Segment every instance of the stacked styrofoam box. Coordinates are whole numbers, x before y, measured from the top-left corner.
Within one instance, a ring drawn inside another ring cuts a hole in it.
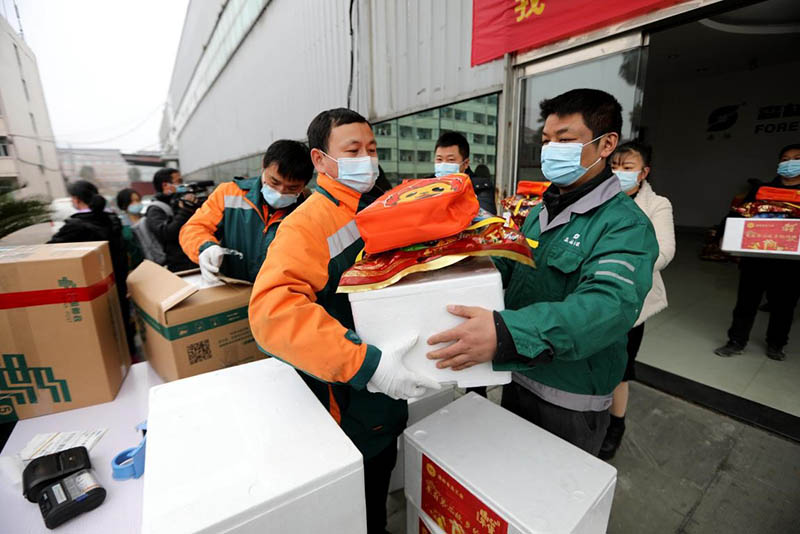
[[[614,468],[561,439],[475,394],[468,394],[405,430],[405,492],[409,516],[424,514],[431,524],[445,524],[447,532],[455,531],[446,507],[451,506],[463,516],[460,525],[464,532],[473,532],[465,523],[468,519],[473,527],[481,522],[495,522],[495,532],[532,534],[542,532],[569,534],[593,534],[606,532],[616,481],[616,472]],[[407,525],[407,534],[420,532],[418,522],[411,518]],[[446,505],[437,504],[439,497],[448,497]]]
[[[426,358],[427,353],[443,346],[428,346],[427,339],[431,336],[459,325],[465,319],[450,314],[445,308],[450,305],[478,306],[492,310],[504,310],[504,302],[501,276],[488,257],[466,259],[452,266],[440,270],[412,274],[395,284],[386,288],[349,295],[357,333],[367,343],[380,347],[400,336],[416,334],[419,338],[416,344],[403,359],[405,366],[413,371],[443,383],[456,383],[460,387],[472,387],[510,383],[512,373],[493,371],[491,362],[476,365],[464,370],[438,369],[435,361]]]
[[[213,532],[238,533],[335,532],[366,533],[363,464],[360,453],[292,368],[273,358],[172,382],[152,388],[150,393],[143,506],[143,534]]]
[[[431,414],[450,403],[455,399],[455,386],[445,386],[440,390],[428,391],[428,393],[421,397],[409,399],[408,404],[408,419],[407,426],[411,426]],[[393,492],[403,488],[404,480],[404,441],[402,438],[398,440],[398,455],[396,465],[392,472],[389,489],[389,492]]]

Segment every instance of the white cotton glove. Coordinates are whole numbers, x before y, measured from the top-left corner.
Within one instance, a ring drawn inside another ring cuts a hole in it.
[[[212,283],[218,280],[217,275],[224,257],[226,253],[224,248],[218,245],[212,245],[199,254],[199,265],[201,272],[201,276],[205,282]]]
[[[367,391],[374,393],[383,393],[394,399],[407,399],[423,395],[427,388],[438,390],[442,387],[438,382],[417,374],[407,369],[402,362],[402,358],[408,353],[418,340],[418,335],[385,345],[379,363],[372,377],[367,384]]]

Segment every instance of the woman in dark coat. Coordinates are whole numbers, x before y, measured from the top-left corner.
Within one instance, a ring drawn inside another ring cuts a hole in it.
[[[116,285],[118,293],[129,350],[132,356],[136,354],[134,342],[135,329],[131,321],[126,281],[128,272],[127,254],[122,234],[122,224],[120,218],[112,212],[105,210],[107,200],[98,193],[96,186],[87,181],[81,180],[68,184],[67,190],[72,199],[73,206],[78,211],[67,219],[64,225],[51,239],[48,243],[60,243],[102,241],[108,241]]]

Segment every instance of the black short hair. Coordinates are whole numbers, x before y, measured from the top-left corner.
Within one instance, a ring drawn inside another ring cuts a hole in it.
[[[329,137],[332,129],[338,126],[354,123],[365,123],[371,127],[371,124],[360,114],[352,110],[345,108],[334,108],[320,113],[312,120],[308,127],[307,132],[308,144],[310,149],[318,149],[327,152]]]
[[[470,152],[470,146],[465,136],[457,132],[451,131],[446,131],[440,135],[436,143],[434,151],[440,147],[458,146],[459,152],[463,160],[469,158]]]
[[[475,169],[473,174],[477,177],[491,177],[491,173],[490,170],[487,165],[483,164],[479,164]]]
[[[576,113],[580,113],[587,127],[591,130],[593,138],[609,133],[616,133],[621,135],[622,123],[622,110],[621,106],[614,96],[606,92],[595,89],[582,88],[569,91],[550,99],[545,99],[540,102],[540,117],[542,122],[546,121],[547,117],[554,114],[560,117]]]
[[[153,183],[156,193],[163,193],[163,185],[166,183],[171,183],[173,174],[180,171],[178,169],[170,168],[162,168],[155,173],[153,177]]]
[[[133,195],[138,195],[139,193],[133,189],[127,188],[118,192],[116,199],[116,203],[119,209],[125,212],[132,202]]]
[[[782,148],[779,154],[778,159],[782,158],[788,151],[793,150],[800,150],[800,144],[789,144],[791,145],[787,145]]]
[[[85,180],[78,180],[67,185],[67,191],[69,195],[77,198],[88,206],[92,212],[98,213],[104,211],[106,204],[106,200],[103,196],[99,194],[97,187],[92,183]]]
[[[619,155],[628,154],[634,152],[638,153],[641,157],[645,166],[649,168],[652,158],[652,148],[651,146],[637,140],[632,140],[619,145],[613,154],[612,154],[610,159],[619,153]]]
[[[303,143],[296,141],[283,139],[274,142],[269,146],[262,159],[262,167],[265,169],[273,163],[277,164],[278,171],[284,178],[295,181],[302,181],[306,184],[312,179],[314,167],[310,157],[310,152],[307,146]]]

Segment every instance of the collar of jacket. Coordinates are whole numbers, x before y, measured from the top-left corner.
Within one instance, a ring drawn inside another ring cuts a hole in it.
[[[636,204],[640,206],[649,206],[652,202],[653,199],[657,196],[647,180],[645,178],[641,183],[635,197],[632,197]]]
[[[600,183],[570,204],[563,209],[552,221],[548,220],[549,216],[545,205],[539,212],[539,219],[540,229],[542,233],[568,223],[573,213],[578,214],[583,214],[603,204],[621,192],[620,182],[608,167],[602,174],[594,179],[601,181]]]
[[[319,173],[317,179],[317,185],[328,194],[337,205],[343,204],[354,213],[357,211],[361,194],[325,174]]]

